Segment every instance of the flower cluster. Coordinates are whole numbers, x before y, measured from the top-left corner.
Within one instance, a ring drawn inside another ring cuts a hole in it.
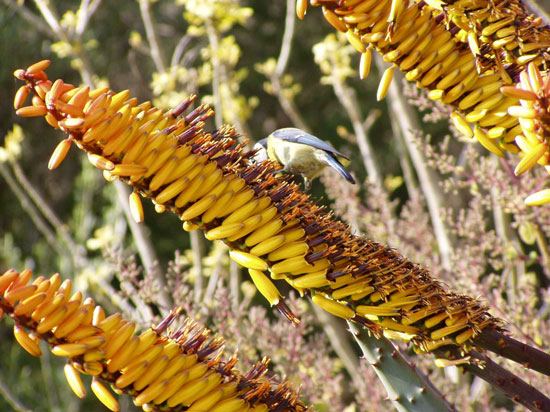
[[[169,209],[180,217],[186,230],[203,229],[210,240],[221,239],[231,247],[230,257],[247,268],[258,290],[291,321],[298,322],[265,272],[269,269],[272,279],[283,279],[302,294],[311,295],[313,302],[334,315],[360,323],[375,333],[411,342],[422,352],[446,345],[464,345],[487,327],[498,327],[499,322],[476,299],[451,293],[429,276],[428,271],[411,262],[396,251],[363,237],[353,235],[350,229],[314,203],[292,183],[272,175],[278,166],[268,161],[258,163],[252,160],[254,152],[244,150],[245,143],[237,143],[235,129],[225,126],[210,133],[204,131],[204,121],[213,111],[204,104],[184,115],[193,97],[172,111],[162,112],[146,103],[140,104],[126,92],[115,93],[105,89],[90,91],[88,87],[75,87],[58,80],[51,82],[43,71],[50,63],[44,60],[14,74],[28,83],[24,88],[34,91],[33,106],[22,107],[23,99],[16,98],[17,113],[24,116],[44,116],[49,124],[70,134],[56,147],[49,168],[57,168],[73,142],[88,153],[91,163],[102,170],[108,180],[120,179],[135,187],[130,202],[137,221],[144,219],[139,195],[152,198],[159,212]]]
[[[138,335],[135,331],[136,325],[123,319],[119,312],[106,318],[105,311],[90,298],[84,299],[80,291],[71,295],[72,285],[70,280],[63,281],[58,273],[47,279],[39,277],[29,284],[33,273],[27,269],[20,273],[10,269],[0,276],[0,315],[7,314],[15,320],[14,335],[19,344],[33,356],[42,356],[42,351],[38,344],[42,340],[49,344],[54,355],[68,358],[64,371],[69,384],[77,396],[84,397],[87,393],[80,374],[93,376],[91,390],[112,411],[121,410],[118,401],[103,383],[109,383],[117,394],[125,393],[133,397],[136,405],[148,411],[168,411],[177,410],[222,412],[241,411],[261,412],[276,411],[302,412],[307,409],[287,381],[274,388],[264,377],[269,361],[265,358],[244,375],[234,369],[237,360],[235,356],[226,361],[221,360],[224,342],[219,336],[211,337],[208,330],[187,319],[175,330],[168,329],[182,310],[177,308],[159,324]]]
[[[537,163],[550,166],[550,147],[544,132],[548,105],[540,71],[544,66],[550,41],[550,29],[541,25],[541,19],[529,14],[519,0],[505,1],[473,0],[445,1],[364,0],[324,1],[311,0],[312,5],[322,5],[324,17],[334,28],[344,33],[349,41],[361,54],[360,77],[364,78],[369,70],[371,49],[375,47],[392,66],[383,74],[377,96],[379,100],[386,95],[395,67],[404,72],[407,80],[416,82],[418,87],[428,89],[429,98],[452,106],[454,110],[451,117],[459,131],[467,137],[474,137],[488,150],[501,157],[506,151],[523,157],[515,173],[521,174]],[[549,191],[543,191],[526,199],[527,204],[534,205],[550,202]],[[524,99],[537,100],[539,110],[529,107],[517,109],[524,104]],[[298,0],[297,15],[303,18],[308,2]],[[523,90],[532,92],[528,98]]]

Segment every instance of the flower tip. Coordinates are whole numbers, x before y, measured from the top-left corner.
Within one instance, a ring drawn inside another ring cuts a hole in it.
[[[67,138],[60,142],[54,151],[49,161],[48,166],[48,170],[53,170],[57,168],[62,162],[65,158],[70,148],[72,142],[72,138]]]
[[[545,204],[550,203],[550,189],[545,189],[538,192],[532,194],[525,198],[524,203],[529,206],[539,206]]]
[[[46,59],[35,63],[28,67],[26,71],[27,75],[32,75],[36,74],[45,70],[51,65],[51,61]]]
[[[17,79],[25,81],[25,70],[21,69],[18,69],[14,71],[14,77],[18,78]]]

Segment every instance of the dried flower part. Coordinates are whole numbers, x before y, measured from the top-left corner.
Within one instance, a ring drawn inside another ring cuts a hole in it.
[[[519,175],[538,163],[550,170],[550,148],[548,144],[548,75],[545,71],[550,43],[550,27],[541,25],[541,19],[529,13],[520,0],[437,0],[421,1],[383,0],[328,0],[322,2],[323,16],[334,28],[345,33],[350,44],[362,54],[360,70],[361,79],[367,74],[365,47],[374,47],[391,66],[382,77],[377,95],[378,101],[384,97],[391,80],[389,70],[399,67],[408,81],[415,81],[418,87],[428,89],[430,98],[450,105],[455,109],[452,119],[458,130],[466,136],[475,138],[488,150],[501,157],[508,151],[523,158],[514,172]],[[526,199],[526,204],[537,205],[542,204],[544,196]],[[316,0],[310,0],[313,6],[321,4]]]
[[[72,285],[68,279],[62,282],[58,273],[47,280],[41,277],[28,286],[32,273],[28,270],[20,273],[10,269],[0,276],[0,312],[15,319],[14,334],[19,344],[33,356],[41,356],[42,352],[38,344],[41,340],[47,342],[54,355],[68,358],[64,370],[68,383],[78,397],[83,398],[87,393],[80,374],[93,376],[91,389],[101,402],[112,411],[121,410],[116,397],[105,384],[109,384],[117,394],[124,393],[133,397],[135,404],[148,411],[178,411],[182,410],[203,411],[242,411],[246,410],[304,412],[308,409],[288,383],[284,382],[275,387],[265,377],[269,361],[265,358],[244,375],[233,368],[237,361],[234,356],[227,361],[221,359],[224,342],[219,336],[210,337],[210,332],[189,319],[185,319],[182,326],[174,330],[168,329],[182,309],[176,309],[158,325],[138,335],[134,323],[125,321],[119,313],[106,317],[103,309],[88,298],[84,300],[79,292],[71,295]],[[17,311],[24,304],[25,312]]]
[[[283,279],[300,292],[314,297],[314,302],[329,312],[364,325],[378,335],[385,333],[389,336],[410,341],[420,350],[427,351],[442,345],[455,344],[460,345],[473,340],[484,327],[498,327],[499,321],[491,316],[478,300],[449,292],[423,269],[406,259],[396,251],[365,238],[353,235],[349,228],[317,205],[293,183],[273,176],[278,165],[268,161],[259,163],[252,160],[254,152],[245,150],[246,142],[240,143],[233,127],[225,126],[210,133],[205,132],[203,120],[213,113],[207,105],[201,105],[186,115],[183,110],[175,110],[182,117],[174,117],[174,111],[163,112],[147,103],[139,105],[126,91],[116,94],[108,90],[92,91],[79,88],[58,95],[58,100],[49,100],[48,111],[69,134],[78,147],[102,159],[103,164],[114,164],[103,174],[110,180],[117,178],[133,186],[135,193],[154,199],[155,205],[176,213],[184,222],[185,230],[203,229],[208,239],[222,239],[231,249],[230,257],[250,270],[257,287],[283,315],[293,322],[298,322],[268,277],[261,272],[270,271],[272,279]],[[68,130],[64,120],[72,116],[62,111],[58,101],[69,101],[75,94],[89,96],[80,101],[83,113],[80,126]],[[19,72],[38,97],[37,84],[32,75]],[[42,329],[47,330],[53,325],[47,318]],[[50,315],[57,322],[56,313],[63,310],[64,306]],[[83,350],[76,346],[70,350]]]

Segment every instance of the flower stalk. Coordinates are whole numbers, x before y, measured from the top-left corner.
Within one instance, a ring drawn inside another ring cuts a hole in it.
[[[15,76],[24,81],[34,94],[33,107],[39,107],[49,124],[66,132],[72,142],[92,156],[92,164],[100,166],[107,180],[120,180],[132,186],[135,192],[152,199],[158,209],[173,211],[181,218],[185,230],[203,229],[209,240],[221,239],[230,247],[232,259],[252,271],[254,281],[272,305],[293,322],[299,322],[272,285],[272,280],[282,279],[328,312],[366,327],[376,335],[411,342],[418,352],[428,352],[441,347],[455,347],[465,352],[487,331],[492,332],[490,340],[496,343],[502,336],[501,321],[492,316],[477,299],[451,292],[430,277],[428,271],[411,262],[396,251],[365,238],[353,235],[350,229],[316,204],[291,181],[273,176],[278,166],[268,161],[259,163],[252,161],[254,152],[245,150],[246,142],[240,142],[234,128],[226,125],[208,134],[204,129],[204,121],[213,114],[206,104],[190,110],[194,95],[173,111],[161,111],[147,102],[140,104],[127,91],[118,93],[105,89],[91,91],[64,84],[62,80],[50,81],[44,71],[16,70]],[[547,369],[533,363],[531,367],[543,371]],[[544,363],[550,364],[546,355]]]
[[[101,402],[113,412],[121,409],[113,392],[132,396],[136,405],[147,411],[180,411],[183,407],[190,411],[248,411],[261,412],[286,410],[300,412],[308,410],[287,381],[275,387],[264,377],[270,360],[265,358],[259,362],[245,375],[234,369],[237,359],[235,355],[226,361],[221,360],[224,342],[219,336],[211,337],[209,331],[187,317],[177,329],[169,328],[181,314],[182,308],[176,308],[159,324],[138,335],[135,323],[126,321],[119,312],[107,317],[103,309],[90,298],[84,298],[80,292],[73,293],[71,280],[62,281],[61,276],[56,274],[47,279],[41,276],[31,282],[32,272],[26,269],[20,273],[10,269],[0,276],[0,315],[7,315],[15,321],[14,334],[17,341],[27,352],[36,357],[42,356],[40,341],[46,341],[54,355],[68,358],[64,370],[68,383],[78,397],[85,398],[87,390],[81,379],[81,374],[94,376],[90,387]],[[111,385],[111,392],[105,384]]]

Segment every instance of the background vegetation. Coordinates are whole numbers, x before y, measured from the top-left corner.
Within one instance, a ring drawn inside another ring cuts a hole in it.
[[[270,310],[248,279],[229,260],[223,245],[207,243],[201,234],[184,232],[175,216],[156,214],[152,205],[145,201],[146,223],[138,227],[126,219],[119,197],[122,189],[104,183],[102,175],[88,165],[85,156],[75,151],[55,172],[47,172],[47,160],[62,134],[35,120],[16,118],[12,103],[17,86],[12,70],[49,57],[53,62],[49,76],[98,87],[107,83],[114,90],[128,89],[141,100],[152,100],[157,107],[174,107],[192,92],[217,109],[211,127],[230,122],[255,142],[274,129],[294,125],[307,129],[352,156],[351,169],[360,184],[351,186],[329,171],[312,191],[359,232],[398,249],[407,257],[425,266],[457,292],[482,296],[515,336],[547,350],[550,337],[550,249],[550,208],[529,208],[522,203],[526,195],[548,184],[541,167],[517,178],[512,175],[515,159],[498,160],[473,142],[463,140],[449,125],[449,110],[428,100],[424,94],[396,77],[389,101],[375,102],[379,74],[375,66],[367,80],[357,79],[358,56],[354,49],[325,24],[318,9],[310,10],[304,22],[295,22],[292,1],[189,0],[117,2],[86,1],[24,2],[5,0],[0,8],[0,144],[0,269],[29,267],[44,275],[58,271],[74,279],[79,289],[93,296],[109,310],[121,310],[147,328],[171,300],[183,305],[190,315],[226,337],[229,351],[239,348],[243,369],[264,355],[272,358],[272,372],[302,386],[303,398],[319,410],[384,411],[389,408],[384,391],[367,363],[362,361],[343,324],[313,310],[305,299],[290,299],[303,321],[297,330]],[[10,321],[0,322],[0,410],[98,410],[102,407],[92,395],[83,401],[76,398],[65,383],[60,362],[47,356],[35,360],[15,345]],[[514,406],[481,382],[453,368],[437,369],[430,357],[412,358],[459,410],[514,410]],[[550,392],[550,383],[536,374],[529,375],[516,364],[509,367],[545,393]],[[156,283],[155,273],[166,274],[167,286]],[[164,287],[166,301],[158,301],[158,290]]]

